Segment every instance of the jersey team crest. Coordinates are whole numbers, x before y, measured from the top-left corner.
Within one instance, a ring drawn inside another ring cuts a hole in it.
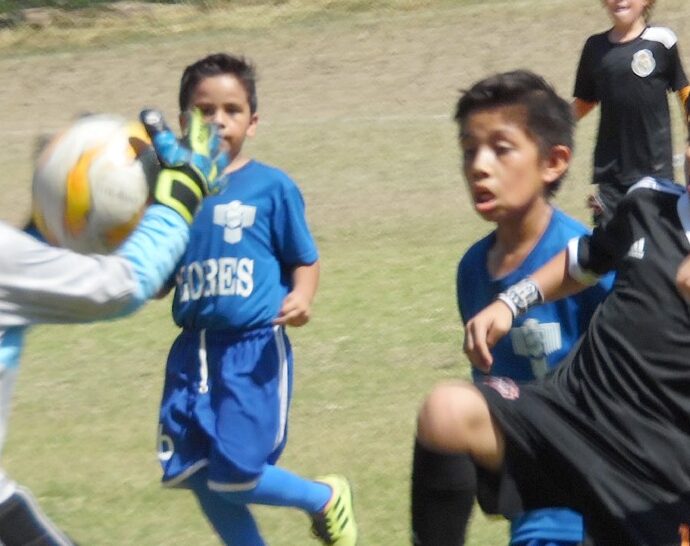
[[[635,74],[640,77],[646,77],[652,74],[656,66],[656,62],[652,52],[648,49],[643,49],[635,52],[630,66]]]
[[[214,224],[224,226],[224,239],[227,243],[234,244],[241,241],[243,228],[247,228],[253,226],[256,218],[256,207],[249,205],[244,205],[240,200],[234,200],[229,203],[215,206],[213,212],[213,220]]]

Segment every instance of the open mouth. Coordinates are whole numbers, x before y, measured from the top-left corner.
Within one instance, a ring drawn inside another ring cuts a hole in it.
[[[488,191],[480,191],[473,192],[473,197],[476,210],[479,212],[485,211],[493,207],[495,202],[495,198],[494,194]]]

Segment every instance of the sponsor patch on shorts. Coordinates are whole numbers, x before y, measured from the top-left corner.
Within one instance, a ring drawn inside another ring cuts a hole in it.
[[[510,400],[518,399],[520,395],[520,390],[518,384],[511,379],[506,377],[486,377],[483,382],[488,386],[494,389],[502,398]]]

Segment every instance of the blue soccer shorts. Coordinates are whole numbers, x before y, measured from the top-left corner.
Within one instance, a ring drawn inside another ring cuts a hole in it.
[[[238,334],[225,331],[183,331],[173,344],[168,359],[160,413],[158,454],[163,470],[163,484],[170,487],[184,486],[186,478],[207,465],[209,489],[220,491],[243,491],[254,487],[266,464],[275,464],[284,449],[287,439],[287,417],[291,399],[293,358],[291,348],[283,327],[268,327]]]

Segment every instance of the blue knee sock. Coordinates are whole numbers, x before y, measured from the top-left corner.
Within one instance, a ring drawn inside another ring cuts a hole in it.
[[[246,505],[235,503],[224,497],[224,494],[209,490],[207,484],[207,473],[205,468],[190,477],[187,482],[195,494],[202,509],[207,518],[225,544],[231,546],[265,546],[265,543],[261,537],[255,520]]]
[[[267,465],[255,488],[249,491],[235,492],[224,492],[223,495],[232,502],[247,504],[257,504],[298,508],[310,513],[321,511],[330,499],[332,492],[328,485],[303,478],[279,467]]]

